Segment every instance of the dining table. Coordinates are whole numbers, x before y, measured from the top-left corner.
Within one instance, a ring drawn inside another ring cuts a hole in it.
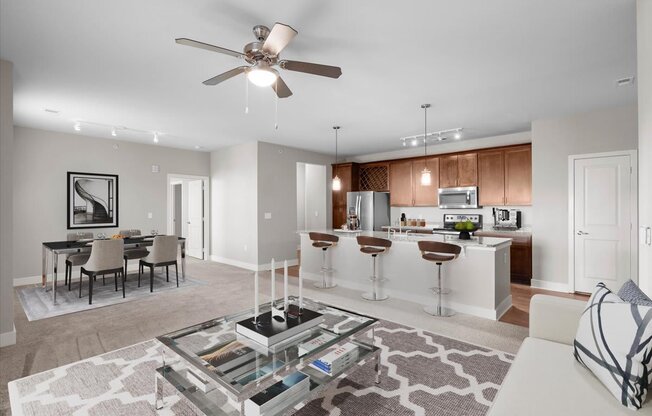
[[[93,241],[100,238],[92,239],[81,239],[74,241],[54,241],[42,243],[42,286],[44,290],[48,291],[47,279],[48,280],[49,263],[48,259],[51,259],[52,269],[52,293],[53,305],[57,303],[56,298],[58,266],[59,255],[73,254],[87,252],[91,251]],[[156,236],[152,235],[123,237],[125,249],[130,248],[136,248],[152,246]],[[182,237],[178,237],[178,243],[180,247],[181,269],[182,280],[185,281],[186,260],[185,245],[186,239]]]

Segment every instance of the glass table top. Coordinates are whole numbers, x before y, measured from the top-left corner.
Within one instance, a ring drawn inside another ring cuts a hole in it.
[[[321,352],[341,342],[350,340],[352,336],[377,322],[375,318],[363,315],[304,298],[304,307],[322,314],[324,319],[322,323],[268,348],[236,333],[236,322],[253,317],[253,309],[236,314],[215,319],[170,333],[156,338],[194,367],[220,384],[237,397],[245,396],[266,380],[280,373],[287,372],[307,364]],[[260,307],[260,313],[270,311],[269,303]],[[297,304],[299,300],[295,297],[289,297],[290,304]]]

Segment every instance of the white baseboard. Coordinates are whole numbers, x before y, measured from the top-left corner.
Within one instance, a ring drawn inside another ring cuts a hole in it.
[[[0,347],[3,347],[12,345],[16,344],[16,333],[15,324],[12,331],[3,333],[0,333]]]
[[[271,263],[261,264],[256,264],[244,262],[223,257],[214,255],[209,256],[212,261],[225,264],[253,271],[267,271],[271,270]],[[298,265],[298,259],[288,259],[288,266],[294,266]],[[283,261],[276,261],[275,268],[283,268]]]
[[[536,288],[554,291],[566,293],[569,293],[569,285],[565,283],[552,282],[544,280],[532,279],[531,282],[531,287]]]
[[[38,275],[36,276],[32,276],[16,278],[13,279],[13,285],[14,287],[27,285],[37,284],[41,283],[42,280],[42,276]],[[60,274],[60,278],[63,278],[64,274]]]
[[[496,313],[496,318],[494,319],[499,320],[512,306],[512,296],[511,294],[497,306],[495,313]]]

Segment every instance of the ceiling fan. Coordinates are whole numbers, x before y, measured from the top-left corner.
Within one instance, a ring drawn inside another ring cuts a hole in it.
[[[244,46],[243,53],[186,38],[177,38],[176,43],[220,53],[243,59],[250,65],[237,67],[202,82],[206,85],[215,85],[242,73],[246,73],[248,79],[256,85],[262,87],[271,86],[279,98],[286,98],[293,94],[273,66],[277,66],[286,70],[300,72],[333,78],[339,78],[342,73],[341,68],[337,67],[305,62],[280,59],[280,53],[298,33],[290,26],[277,22],[271,30],[263,25],[254,26],[253,32],[257,40]]]

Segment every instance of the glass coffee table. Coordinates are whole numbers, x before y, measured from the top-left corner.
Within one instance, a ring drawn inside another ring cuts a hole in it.
[[[268,348],[236,333],[235,326],[238,321],[253,317],[253,309],[196,325],[161,336],[156,338],[176,354],[166,358],[163,366],[157,369],[157,383],[164,379],[171,384],[200,411],[207,415],[245,415],[245,401],[291,374],[300,371],[310,378],[309,393],[288,400],[274,415],[291,414],[316,397],[332,382],[346,377],[373,360],[375,364],[375,382],[379,383],[380,369],[380,349],[374,345],[374,328],[378,319],[308,299],[304,299],[304,307],[323,314],[324,319],[322,323]],[[334,373],[329,375],[311,366],[312,362],[346,343],[351,343],[358,347],[357,357]],[[159,384],[157,388],[157,408],[164,408],[162,401],[162,389]],[[261,305],[260,312],[270,311],[270,304]],[[290,303],[295,305],[299,302],[296,297],[289,297]]]

